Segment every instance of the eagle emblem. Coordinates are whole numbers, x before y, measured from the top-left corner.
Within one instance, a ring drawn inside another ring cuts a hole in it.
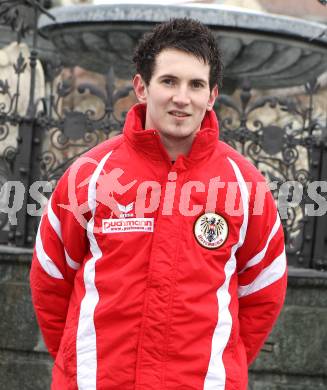
[[[199,244],[209,249],[215,249],[223,245],[227,238],[228,234],[228,225],[225,219],[221,215],[214,213],[209,212],[202,215],[197,219],[194,225],[194,234]]]

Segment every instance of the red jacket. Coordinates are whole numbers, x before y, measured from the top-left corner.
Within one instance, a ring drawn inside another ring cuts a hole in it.
[[[218,124],[214,112],[207,113],[187,157],[181,155],[172,165],[156,130],[143,130],[145,111],[143,105],[135,105],[128,114],[123,134],[100,144],[75,162],[60,180],[43,215],[37,237],[31,272],[32,297],[39,324],[49,351],[55,359],[52,389],[57,390],[169,390],[213,389],[247,390],[247,367],[254,359],[276,320],[284,300],[287,276],[283,231],[273,198],[264,183],[264,178],[244,157],[218,139]]]

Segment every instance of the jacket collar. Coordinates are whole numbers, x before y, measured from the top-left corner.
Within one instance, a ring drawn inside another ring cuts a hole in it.
[[[136,149],[150,158],[157,161],[162,161],[164,159],[170,163],[168,155],[160,139],[159,131],[152,129],[144,130],[146,108],[146,104],[136,104],[131,108],[127,114],[123,132],[129,143]],[[196,134],[190,151],[188,156],[180,156],[177,161],[181,159],[182,165],[186,168],[200,161],[208,158],[212,153],[218,143],[219,131],[218,123],[216,115],[213,110],[207,112],[202,122],[200,131]]]

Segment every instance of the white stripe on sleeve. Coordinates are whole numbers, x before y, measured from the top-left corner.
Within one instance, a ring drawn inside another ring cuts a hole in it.
[[[63,276],[60,271],[57,267],[54,262],[48,255],[44,249],[42,240],[41,235],[41,225],[43,221],[43,217],[42,217],[40,222],[36,239],[35,247],[37,258],[41,266],[46,273],[50,276],[54,278],[60,279],[64,279]]]
[[[48,219],[54,231],[55,231],[61,242],[63,241],[62,239],[61,226],[60,221],[54,212],[52,208],[52,194],[48,202],[47,212],[48,216]]]
[[[48,209],[47,207],[48,219],[50,223],[50,224],[56,233],[61,242],[63,243],[62,233],[61,229],[61,225],[60,221],[54,212],[52,206],[52,196],[51,196],[48,202]],[[80,264],[72,259],[67,252],[66,248],[64,248],[65,258],[67,263],[72,269],[77,270],[80,268]]]
[[[282,253],[276,258],[272,262],[268,267],[264,268],[253,282],[247,285],[240,285],[238,289],[238,294],[239,298],[249,295],[258,291],[270,285],[281,278],[284,274],[286,269],[286,260],[285,247]]]
[[[277,211],[277,213],[276,220],[273,226],[266,243],[265,247],[256,255],[248,261],[244,267],[239,273],[240,274],[250,267],[255,265],[259,263],[264,257],[267,251],[269,244],[272,239],[276,234],[281,224],[281,222],[279,216]]]

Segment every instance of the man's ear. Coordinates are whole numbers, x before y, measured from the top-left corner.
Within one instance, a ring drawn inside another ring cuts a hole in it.
[[[216,99],[218,95],[218,87],[216,84],[211,91],[207,106],[207,110],[210,111],[212,110]]]
[[[140,74],[136,74],[133,79],[133,86],[135,94],[137,98],[140,103],[146,103],[147,99],[147,94],[146,85]]]

